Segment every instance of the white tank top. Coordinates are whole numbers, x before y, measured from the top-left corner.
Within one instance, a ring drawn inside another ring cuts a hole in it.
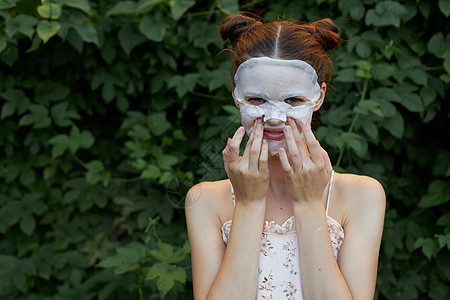
[[[294,215],[280,225],[272,221],[265,221],[262,234],[258,273],[259,277],[257,296],[256,299],[303,299],[299,261],[297,238]],[[334,172],[333,172],[328,186],[328,190],[326,206],[326,213],[329,235],[336,261],[344,236],[344,232],[342,226],[335,220],[328,215],[328,210],[329,204]],[[229,220],[222,225],[222,235],[224,243],[227,244],[233,220]],[[230,182],[230,186],[234,205],[235,201],[235,197],[233,188]]]

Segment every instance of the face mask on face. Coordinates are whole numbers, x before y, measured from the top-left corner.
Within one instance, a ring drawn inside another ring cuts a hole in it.
[[[273,128],[266,122],[271,119],[277,119],[283,122],[276,127],[281,128],[286,126],[287,117],[291,117],[298,122],[303,119],[311,123],[312,115],[315,106],[320,96],[320,87],[317,82],[317,75],[314,69],[306,62],[299,60],[285,60],[273,59],[266,57],[250,58],[240,65],[235,74],[235,80],[236,86],[234,90],[234,97],[239,103],[242,120],[242,123],[248,135],[250,135],[253,128],[254,121],[258,118],[262,118],[265,124],[264,128]],[[277,155],[280,148],[286,148],[286,142],[283,136],[282,140],[267,139],[269,148],[270,155]]]

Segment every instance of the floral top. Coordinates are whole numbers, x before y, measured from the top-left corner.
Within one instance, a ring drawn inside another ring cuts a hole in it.
[[[281,225],[278,224],[273,221],[265,221],[262,234],[258,274],[259,272],[259,279],[257,295],[256,299],[303,299],[300,276],[300,272],[297,245],[297,236],[295,228],[295,220],[293,215]],[[327,220],[331,243],[336,260],[344,237],[344,232],[342,226],[335,220],[328,215],[328,209],[333,178],[334,171],[329,182],[326,210]],[[222,224],[222,233],[223,241],[227,244],[232,224],[232,219]],[[234,205],[235,197],[233,188],[231,185],[231,191]]]

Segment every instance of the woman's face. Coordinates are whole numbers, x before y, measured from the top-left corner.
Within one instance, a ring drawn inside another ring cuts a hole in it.
[[[305,62],[297,60],[280,60],[263,57],[251,59],[241,64],[236,73],[235,78],[236,85],[233,95],[240,109],[243,125],[248,135],[252,132],[254,121],[258,118],[262,118],[264,123],[264,137],[268,142],[270,155],[277,155],[280,148],[287,146],[282,129],[286,125],[287,117],[293,118],[297,124],[303,119],[311,122],[313,112],[320,97],[320,88],[317,82],[317,75],[313,68]]]

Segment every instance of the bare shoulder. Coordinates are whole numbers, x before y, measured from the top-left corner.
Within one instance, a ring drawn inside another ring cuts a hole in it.
[[[342,205],[342,219],[345,224],[352,220],[367,217],[369,214],[373,216],[378,216],[378,218],[383,219],[386,205],[386,199],[384,190],[381,184],[376,179],[366,176],[350,174],[342,174],[338,173],[336,177],[335,182],[335,188]]]
[[[216,181],[202,182],[197,184],[190,188],[186,196],[185,206],[186,214],[191,213],[197,215],[202,215],[203,218],[207,218],[217,224],[222,224],[224,218],[226,218],[228,210],[230,209],[230,195],[230,188],[229,179]]]

